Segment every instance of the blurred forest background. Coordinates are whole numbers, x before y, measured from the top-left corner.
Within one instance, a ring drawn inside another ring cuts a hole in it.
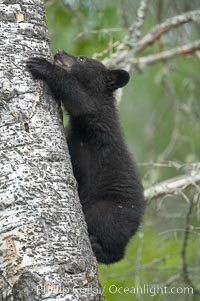
[[[47,18],[53,54],[59,48],[76,55],[83,55],[103,60],[109,65],[126,68],[131,72],[131,80],[128,85],[118,97],[120,118],[128,144],[139,166],[145,189],[155,184],[161,191],[155,193],[146,189],[147,205],[143,226],[130,243],[126,253],[126,257],[121,262],[108,266],[100,265],[99,270],[100,278],[104,293],[107,301],[150,300],[200,300],[200,143],[200,0],[155,0],[151,1],[129,0],[62,0],[46,0]],[[143,292],[135,294],[128,292],[116,291],[115,286],[125,288],[142,287],[151,290],[148,294]],[[141,41],[150,31],[153,38],[141,47]],[[158,183],[170,180],[170,187],[162,186]],[[162,287],[167,287],[168,295],[163,292]],[[193,292],[187,291],[187,287],[192,288]],[[175,16],[183,15],[183,20]],[[163,27],[155,27],[163,23]],[[118,60],[121,54],[123,59]],[[172,293],[171,288],[176,288]]]

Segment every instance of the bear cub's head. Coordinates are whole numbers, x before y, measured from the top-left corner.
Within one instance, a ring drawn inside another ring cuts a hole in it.
[[[91,59],[84,56],[74,56],[67,53],[62,50],[58,50],[54,57],[54,64],[63,69],[64,69],[66,73],[74,78],[86,89],[93,91],[102,93],[111,92],[126,85],[129,80],[129,73],[124,70],[119,69],[115,70],[111,70],[106,68],[102,63],[94,59]]]

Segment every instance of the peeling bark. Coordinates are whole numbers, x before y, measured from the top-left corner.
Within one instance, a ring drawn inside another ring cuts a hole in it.
[[[41,81],[34,80],[25,68],[25,60],[31,56],[43,56],[50,59],[49,39],[46,24],[44,4],[42,0],[0,0],[0,16],[1,20],[0,37],[0,148],[0,300],[28,301],[39,300],[103,300],[97,276],[97,265],[90,246],[86,225],[78,198],[76,183],[73,176],[67,147],[62,127],[60,108],[53,98],[48,89]]]

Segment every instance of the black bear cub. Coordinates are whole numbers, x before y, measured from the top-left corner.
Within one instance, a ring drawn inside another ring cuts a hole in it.
[[[102,263],[109,264],[118,261],[123,258],[126,245],[138,228],[144,211],[144,203],[143,190],[136,165],[127,149],[119,123],[113,92],[127,84],[129,80],[129,74],[123,70],[109,70],[99,61],[82,56],[72,56],[59,49],[52,63],[43,58],[30,58],[26,64],[32,75],[45,81],[53,93],[56,99],[62,100],[64,106],[69,115],[69,123],[66,134],[74,175],[78,183],[78,191],[87,224],[92,247],[98,261]]]

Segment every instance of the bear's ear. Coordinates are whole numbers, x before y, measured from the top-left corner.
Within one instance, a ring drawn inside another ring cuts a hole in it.
[[[108,71],[108,75],[107,86],[109,90],[113,91],[124,86],[128,83],[130,77],[128,72],[124,70],[120,69],[116,69],[118,70],[110,70]]]

